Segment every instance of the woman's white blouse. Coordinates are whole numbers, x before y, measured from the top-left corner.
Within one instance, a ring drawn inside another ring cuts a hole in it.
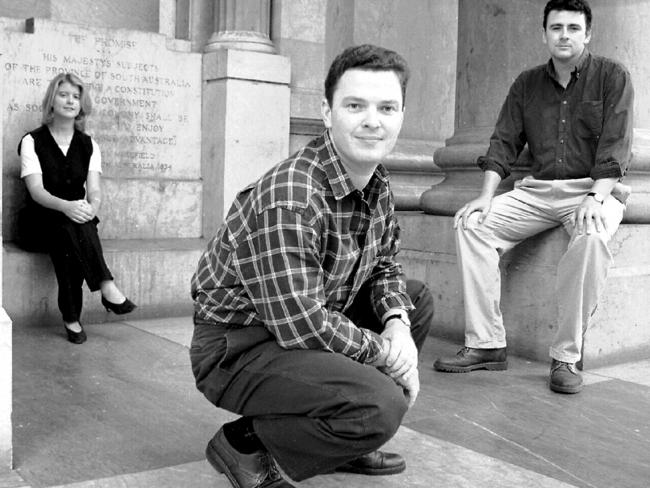
[[[34,139],[30,134],[26,134],[22,140],[21,147],[21,172],[20,177],[23,178],[31,174],[42,174],[42,170],[39,159],[34,148]],[[88,171],[94,171],[102,173],[101,160],[101,154],[99,146],[92,138],[93,152],[90,159]],[[70,145],[58,145],[63,154],[67,154]]]

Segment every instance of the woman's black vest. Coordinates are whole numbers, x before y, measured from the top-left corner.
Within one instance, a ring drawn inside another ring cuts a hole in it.
[[[79,200],[85,197],[85,184],[87,177],[90,160],[93,150],[91,137],[75,129],[67,155],[64,155],[46,126],[42,126],[30,133],[34,140],[35,152],[39,159],[42,171],[43,185],[48,192],[57,197],[67,200]]]
[[[51,194],[64,200],[79,200],[85,197],[85,184],[87,177],[90,160],[93,150],[91,137],[75,129],[67,155],[64,155],[46,126],[42,126],[28,134],[33,136],[35,152],[39,159],[42,172],[43,186]],[[43,207],[35,202],[27,192],[25,204],[18,214],[16,242],[26,250],[38,252],[47,251],[47,244],[53,228],[71,222],[63,213]],[[21,144],[18,144],[18,153],[21,153]]]

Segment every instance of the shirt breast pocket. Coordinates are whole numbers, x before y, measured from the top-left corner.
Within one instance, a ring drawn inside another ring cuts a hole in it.
[[[587,138],[599,138],[602,132],[603,118],[603,102],[599,100],[594,101],[583,101],[579,102],[575,120],[576,132],[579,136]]]

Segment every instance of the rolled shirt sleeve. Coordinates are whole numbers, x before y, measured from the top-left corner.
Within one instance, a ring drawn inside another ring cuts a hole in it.
[[[523,102],[524,82],[523,75],[520,75],[511,86],[498,116],[494,131],[490,139],[489,149],[485,156],[478,157],[477,165],[484,171],[489,170],[496,172],[503,180],[511,174],[511,169],[525,145],[527,140],[524,128],[523,113]]]
[[[626,174],[631,157],[631,151],[633,132],[633,114],[634,92],[629,72],[620,65],[615,65],[606,80],[603,107],[602,131],[599,137],[596,152],[595,163],[590,175],[594,180],[615,177],[621,178]]]

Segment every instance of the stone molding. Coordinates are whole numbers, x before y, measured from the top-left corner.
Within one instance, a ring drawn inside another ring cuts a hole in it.
[[[216,0],[214,11],[214,32],[205,46],[205,53],[222,49],[235,49],[249,51],[255,51],[272,54],[276,54],[276,49],[270,38],[271,7],[270,0],[246,0],[246,2],[237,2],[233,0]]]
[[[276,50],[270,39],[260,33],[252,31],[222,31],[212,35],[205,47],[205,52],[209,52],[221,49],[237,49],[241,50],[262,52],[271,54],[275,54]]]

